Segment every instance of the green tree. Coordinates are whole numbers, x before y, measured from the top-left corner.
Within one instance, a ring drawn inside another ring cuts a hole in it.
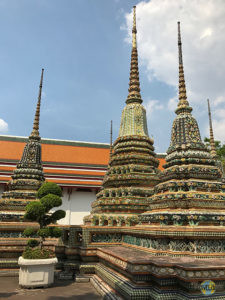
[[[221,141],[217,141],[216,139],[215,144],[215,146],[217,154],[218,157],[221,162],[221,167],[223,171],[224,174],[225,172],[225,144],[222,144]],[[204,140],[206,146],[210,149],[210,139],[205,137]]]
[[[65,211],[61,210],[56,210],[54,213],[49,211],[55,207],[59,207],[62,203],[62,199],[61,198],[62,194],[62,190],[58,185],[54,183],[46,182],[40,188],[37,193],[38,201],[34,201],[29,203],[26,207],[26,212],[23,218],[28,221],[34,221],[39,223],[40,227],[38,230],[33,228],[29,227],[24,230],[24,235],[28,237],[39,237],[39,241],[32,239],[28,241],[28,247],[35,247],[39,245],[40,249],[42,249],[45,238],[50,237],[61,237],[61,229],[56,227],[49,227],[48,225],[56,223],[60,219],[65,217]]]
[[[222,144],[221,141],[217,141],[217,139],[215,142],[215,146],[217,154],[220,160],[224,161],[225,159],[225,144]],[[204,142],[209,149],[210,147],[210,139],[206,137],[204,138]]]

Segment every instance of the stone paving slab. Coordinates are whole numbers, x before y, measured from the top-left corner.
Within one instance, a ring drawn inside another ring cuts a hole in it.
[[[93,287],[90,282],[86,283],[79,283],[72,281],[62,281],[56,280],[53,286],[48,288],[28,289],[21,289],[18,284],[18,277],[0,277],[0,299],[2,300],[6,299],[13,300],[58,300],[71,300],[75,299],[80,300],[101,300],[103,299]]]

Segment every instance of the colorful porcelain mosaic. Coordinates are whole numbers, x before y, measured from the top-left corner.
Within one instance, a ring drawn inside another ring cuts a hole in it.
[[[8,221],[15,221],[21,217],[19,213],[17,217],[14,211],[24,211],[25,207],[28,203],[36,198],[36,193],[38,189],[44,181],[44,177],[41,158],[41,148],[39,132],[40,105],[41,103],[41,95],[43,79],[43,68],[42,71],[40,84],[38,101],[34,120],[33,129],[30,136],[28,141],[24,149],[22,157],[16,168],[13,173],[12,180],[8,183],[8,187],[9,191],[5,191],[2,196],[2,199],[0,199],[0,208],[1,212],[0,215],[5,213],[3,211],[12,211],[12,216],[11,220],[8,217]]]
[[[158,183],[158,161],[155,154],[153,144],[153,140],[149,138],[148,133],[146,117],[146,109],[141,105],[142,101],[140,91],[140,87],[138,65],[138,58],[136,42],[136,22],[134,18],[133,31],[133,44],[131,58],[129,93],[126,102],[126,106],[123,111],[121,119],[119,136],[113,146],[113,152],[111,156],[107,172],[104,178],[101,191],[97,194],[97,198],[92,205],[91,215],[84,218],[84,223],[96,226],[123,226],[121,225],[131,226],[138,223],[138,215],[146,211],[150,203],[147,197],[152,195],[154,186]]]

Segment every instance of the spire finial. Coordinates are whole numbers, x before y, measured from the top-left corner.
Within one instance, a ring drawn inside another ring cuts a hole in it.
[[[183,65],[182,52],[182,44],[181,39],[180,26],[180,22],[178,21],[177,25],[178,23],[178,44],[179,58],[179,65]]]
[[[211,155],[215,158],[217,156],[215,144],[213,132],[212,123],[211,112],[209,99],[207,99],[208,107],[209,124],[210,136],[210,151]]]
[[[42,92],[43,78],[44,69],[42,68],[40,83],[39,88],[39,92],[37,105],[36,110],[33,126],[33,130],[32,131],[31,136],[35,137],[39,137],[39,127],[40,113],[41,97]]]
[[[110,161],[112,157],[112,138],[113,126],[113,122],[111,119],[110,133]]]
[[[139,78],[138,61],[137,45],[136,36],[137,32],[136,25],[136,6],[134,6],[133,9],[133,19],[132,38],[132,47],[131,60],[130,73],[129,90],[128,88],[129,93],[127,98],[126,103],[134,103],[139,102],[137,103],[142,103],[142,101],[140,93],[140,85]]]
[[[192,110],[192,109],[189,105],[186,94],[186,86],[185,82],[183,65],[182,50],[182,46],[180,28],[180,22],[178,22],[178,46],[179,64],[179,99],[178,106],[176,110],[177,115],[178,114],[184,112],[191,112]]]
[[[137,48],[136,36],[137,32],[136,25],[136,6],[133,6],[133,21],[132,36],[132,46],[133,48]]]

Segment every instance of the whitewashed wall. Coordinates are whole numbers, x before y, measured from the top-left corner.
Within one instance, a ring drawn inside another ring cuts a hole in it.
[[[62,202],[63,202],[61,206],[56,209],[61,209],[66,211],[66,217],[58,221],[58,224],[65,225],[79,225],[83,224],[83,217],[89,214],[91,210],[91,204],[96,198],[96,194],[93,190],[93,192],[87,191],[77,191],[74,189],[63,188],[63,193]]]

